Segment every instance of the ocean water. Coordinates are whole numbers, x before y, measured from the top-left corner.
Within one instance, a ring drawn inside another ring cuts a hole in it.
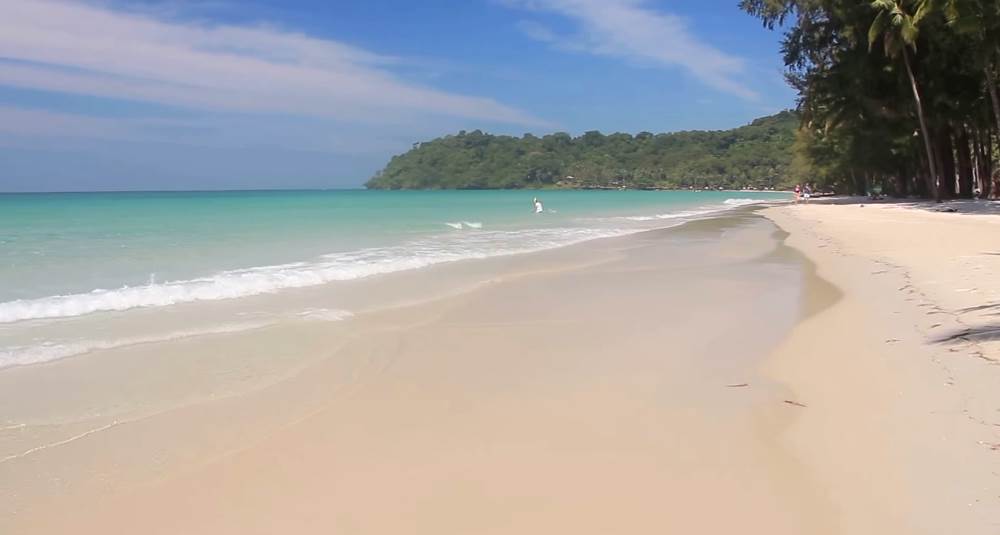
[[[169,338],[252,328],[262,322],[212,322],[195,326],[172,324],[172,330],[92,334],[111,322],[127,323],[127,314],[201,303],[231,301],[311,287],[335,288],[341,283],[450,262],[537,251],[674,224],[750,203],[787,199],[782,193],[635,191],[340,191],[325,191],[0,194],[0,367],[38,362],[104,348]],[[293,312],[296,317],[335,320],[350,316],[350,310],[305,309]],[[531,201],[536,195],[544,202],[546,212],[534,215]]]

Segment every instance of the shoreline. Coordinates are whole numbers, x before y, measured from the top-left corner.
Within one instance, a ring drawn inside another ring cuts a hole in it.
[[[369,309],[380,300],[358,296],[368,293],[384,297],[389,293],[380,289],[381,282],[427,268],[439,270],[455,263],[480,262],[548,251],[605,238],[626,236],[678,225],[739,210],[742,205],[769,202],[763,199],[727,199],[671,214],[594,216],[600,223],[593,227],[565,227],[484,231],[511,235],[506,242],[494,244],[499,250],[490,250],[487,237],[477,241],[480,226],[460,232],[448,231],[399,244],[328,253],[313,259],[230,269],[140,285],[91,289],[0,302],[0,336],[5,342],[0,349],[0,368],[41,363],[85,354],[92,351],[211,334],[217,330],[246,331],[282,322],[312,310],[345,317]],[[266,317],[245,318],[244,309],[269,312]],[[461,277],[468,272],[489,272],[490,267],[453,270]],[[420,240],[438,239],[440,251],[425,251],[432,246]],[[434,292],[424,292],[430,297],[451,291],[438,283]],[[396,291],[401,294],[420,293],[396,283]],[[354,267],[359,263],[372,266],[364,270]],[[406,253],[407,246],[423,252]],[[191,316],[199,318],[197,322],[185,321]],[[92,337],[90,333],[103,333],[103,337]],[[467,236],[473,244],[469,245],[462,241]],[[394,304],[395,298],[381,299]],[[165,328],[146,328],[162,324]]]
[[[106,532],[109,526],[144,533],[262,533],[332,529],[347,533],[589,532],[733,531],[780,533],[992,533],[1000,509],[996,437],[988,422],[996,408],[994,342],[953,345],[929,343],[929,333],[952,328],[928,309],[964,307],[966,303],[925,300],[923,276],[905,268],[908,258],[876,257],[851,240],[852,227],[839,227],[853,208],[818,204],[739,208],[670,228],[595,240],[548,251],[441,266],[398,277],[384,290],[454,288],[444,296],[361,313],[344,321],[276,325],[253,331],[124,348],[0,371],[0,406],[17,409],[0,415],[0,487],[0,527],[16,533]],[[892,232],[865,244],[893,254],[910,250],[877,242],[910,236]],[[859,214],[858,230],[882,213],[875,208]],[[954,247],[966,247],[980,237],[971,229]]]
[[[360,315],[342,322],[148,346],[143,355],[121,350],[0,372],[4,396],[29,396],[43,385],[64,399],[39,415],[86,409],[111,419],[16,430],[9,437],[49,432],[48,447],[0,464],[0,479],[11,484],[0,524],[17,533],[88,532],[115,526],[129,532],[252,533],[263,524],[310,532],[306,524],[340,528],[348,516],[361,533],[411,532],[430,533],[492,530],[606,532],[616,525],[637,532],[669,526],[687,529],[704,524],[718,498],[735,504],[736,514],[707,521],[725,530],[750,521],[775,526],[778,533],[798,533],[824,515],[825,504],[806,497],[809,477],[767,440],[794,417],[783,387],[752,372],[796,320],[799,288],[779,283],[800,266],[775,239],[771,225],[759,217],[743,211],[670,229],[602,240],[511,259],[483,285],[438,301]],[[134,417],[114,411],[152,396],[174,396],[181,381],[260,371],[243,365],[289,349],[316,356],[273,382],[227,395],[209,395],[172,406],[147,406]],[[670,518],[660,515],[665,495],[674,502]],[[765,318],[751,312],[761,305],[774,312]],[[799,505],[790,515],[782,510],[788,500]],[[603,504],[579,515],[581,504]],[[46,518],[44,510],[60,510],[59,518]],[[752,382],[753,389],[724,386]],[[123,380],[135,394],[121,392]],[[504,518],[521,519],[506,528]],[[698,334],[710,326],[714,336]]]

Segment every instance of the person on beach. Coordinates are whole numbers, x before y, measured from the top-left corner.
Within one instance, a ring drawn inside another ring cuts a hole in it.
[[[538,214],[543,212],[543,206],[540,200],[536,197],[534,198],[533,199],[533,204],[535,213]]]
[[[794,188],[794,201],[796,204],[800,201],[801,189],[800,185],[796,184]]]
[[[811,185],[808,183],[806,183],[803,189],[803,195],[802,195],[805,202],[808,202],[813,192]]]

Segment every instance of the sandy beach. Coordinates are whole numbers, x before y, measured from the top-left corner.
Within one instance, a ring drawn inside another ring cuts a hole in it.
[[[871,203],[847,200],[843,203],[816,203],[767,209],[761,212],[790,234],[785,242],[816,263],[818,275],[835,286],[841,295],[834,305],[800,323],[768,362],[769,375],[788,385],[810,405],[784,437],[824,482],[826,494],[837,506],[841,533],[995,533],[1000,527],[1000,398],[995,387],[1000,379],[1000,340],[997,336],[996,306],[1000,297],[999,221],[995,203]]]
[[[1000,224],[995,216],[933,213],[915,207],[814,205],[742,210],[669,229],[598,240],[544,252],[426,269],[377,279],[384,288],[427,288],[393,304],[337,322],[288,322],[259,329],[112,349],[37,365],[0,371],[0,480],[0,531],[7,533],[416,533],[996,533],[1000,526],[1000,427],[995,310],[979,307],[1000,301]]]
[[[627,0],[491,0],[474,2],[304,1],[0,0],[0,438],[0,535],[1000,535],[1000,2],[742,0],[726,2]]]

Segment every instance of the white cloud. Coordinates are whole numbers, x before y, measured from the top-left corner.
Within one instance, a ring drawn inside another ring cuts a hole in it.
[[[207,110],[301,115],[371,123],[394,122],[401,119],[435,115],[527,125],[546,124],[529,114],[487,98],[460,95],[409,83],[392,74],[391,67],[398,60],[330,40],[265,26],[206,25],[123,12],[88,4],[43,0],[0,0],[0,58],[17,61],[0,61],[0,85],[133,100]]]
[[[42,136],[89,137],[107,139],[121,139],[127,135],[127,128],[121,121],[104,118],[90,117],[74,114],[68,114],[43,110],[22,108],[0,105],[0,134],[6,134],[27,137]]]
[[[379,125],[352,124],[348,126],[326,119],[312,119],[288,116],[269,116],[265,126],[255,115],[229,114],[220,116],[171,118],[157,117],[103,117],[0,104],[0,146],[28,148],[40,146],[66,148],[95,146],[89,142],[149,142],[227,150],[254,147],[263,147],[293,151],[308,151],[340,155],[381,157],[407,149],[413,141],[412,137],[425,138],[437,135],[435,130],[413,125],[404,131]]]
[[[521,32],[530,37],[537,40],[547,42],[556,42],[559,38],[555,33],[545,26],[535,21],[527,20],[517,22],[516,26]]]
[[[535,21],[522,22],[517,25],[528,36],[563,49],[586,52],[597,55],[623,58],[641,64],[683,68],[704,83],[716,89],[749,100],[757,100],[759,95],[738,81],[745,68],[743,59],[725,53],[701,41],[691,32],[685,19],[672,14],[654,10],[644,0],[500,0],[506,5],[517,8],[555,13],[571,20],[579,26],[577,34],[560,36]]]

